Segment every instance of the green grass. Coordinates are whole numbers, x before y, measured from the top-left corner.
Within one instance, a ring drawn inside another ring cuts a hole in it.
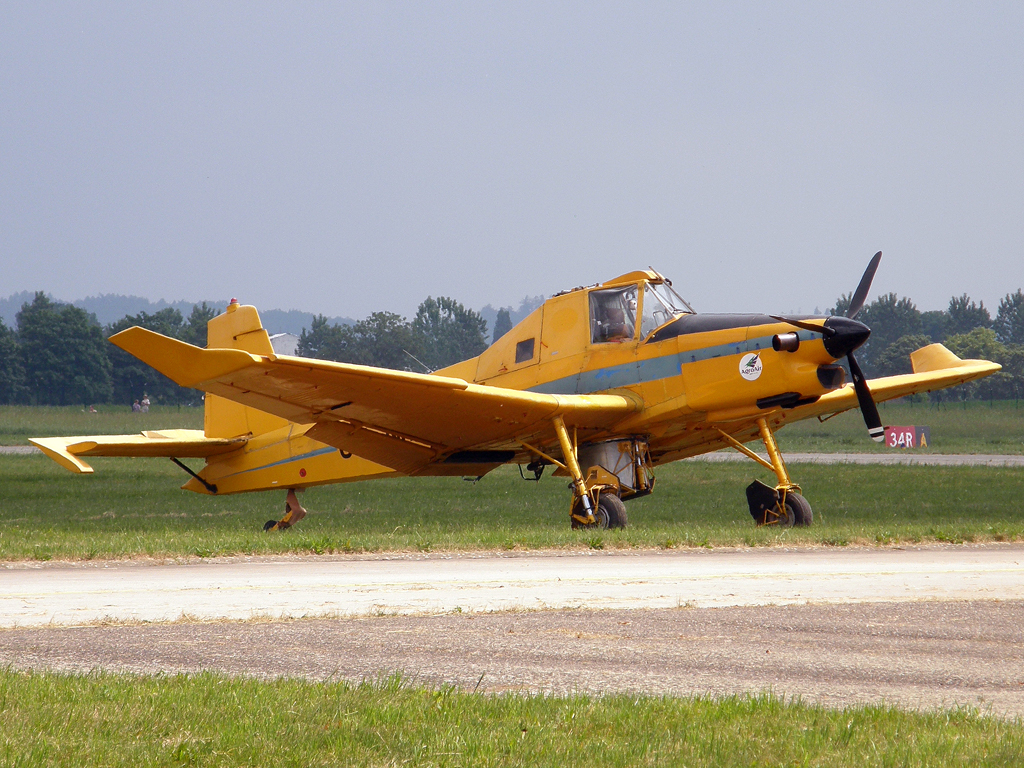
[[[878,405],[884,424],[930,426],[933,444],[923,452],[949,453],[1024,453],[1024,401],[950,403],[936,406],[926,402],[911,402],[904,400]],[[201,408],[154,406],[148,414],[133,414],[127,406],[100,405],[96,414],[86,413],[79,407],[48,407],[0,406],[0,445],[28,445],[28,437],[106,434],[130,434],[151,429],[182,428],[203,429],[203,412]],[[859,411],[853,410],[822,423],[815,418],[795,423],[778,432],[782,449],[797,452],[884,452],[893,450],[872,442],[868,437]]]
[[[934,405],[927,402],[912,402],[903,400],[879,404],[879,411],[883,424],[898,426],[929,426],[931,434],[931,445],[925,449],[912,449],[912,452],[939,453],[1024,454],[1024,401],[969,402]],[[806,452],[882,453],[895,451],[868,439],[862,416],[858,410],[846,412],[824,422],[812,419],[794,423],[779,431],[778,438],[783,451]]]
[[[1020,507],[1024,468],[908,467],[794,464],[789,468],[815,510],[815,525],[806,529],[755,528],[747,510],[743,488],[755,477],[771,482],[772,476],[752,463],[679,462],[659,469],[656,493],[628,503],[629,528],[616,531],[571,531],[568,525],[568,491],[565,479],[546,477],[539,483],[523,482],[514,468],[502,468],[474,484],[457,478],[400,478],[311,488],[301,498],[312,514],[290,531],[263,534],[262,523],[283,513],[283,492],[214,497],[178,490],[187,477],[166,459],[97,459],[95,476],[72,475],[42,456],[0,456],[0,560],[208,556],[250,554],[410,551],[661,548],[811,544],[1024,541],[1024,515]]]
[[[29,437],[90,435],[107,434],[136,434],[144,430],[154,430],[174,428],[203,429],[203,409],[180,406],[152,406],[148,413],[132,413],[129,406],[101,405],[96,406],[98,413],[87,413],[82,407],[20,406],[0,406],[0,445],[28,445]]]
[[[812,765],[817,766],[1015,766],[1024,762],[1024,723],[985,717],[970,709],[918,714],[883,706],[863,706],[834,710],[783,700],[768,694],[718,700],[637,695],[587,696],[476,695],[448,687],[437,689],[409,687],[396,677],[359,685],[281,680],[266,682],[208,674],[149,677],[95,673],[86,675],[26,673],[0,671],[0,762],[4,765],[214,766],[229,765],[373,765],[476,766],[502,765],[603,766],[671,765],[710,766]]]
[[[236,679],[210,674],[162,677],[26,673],[0,670],[0,765],[651,765],[1019,765],[1024,763],[1024,725],[981,716],[972,709],[920,714],[879,706],[827,710],[766,695],[720,699],[639,696],[495,696],[409,687],[396,678],[365,685]],[[540,483],[524,483],[513,468],[503,468],[475,484],[448,478],[395,479],[309,489],[302,501],[313,514],[290,532],[262,534],[262,522],[282,513],[283,493],[212,497],[177,490],[187,476],[164,460],[98,459],[96,476],[72,476],[42,456],[0,456],[0,561],[251,554],[564,548],[591,549],[798,544],[832,545],[1024,540],[1024,516],[1019,509],[1024,469],[791,465],[791,472],[815,509],[814,528],[785,531],[754,528],[742,492],[752,478],[773,479],[754,464],[679,463],[659,469],[657,493],[627,505],[631,526],[623,532],[569,531],[566,480],[545,477]],[[1021,453],[1024,411],[1011,403],[935,409],[922,403],[882,406],[883,422],[931,426],[934,452]],[[0,407],[0,444],[25,444],[30,436],[118,433],[173,427],[202,428],[201,409],[156,408],[146,416],[117,410],[89,415],[78,409]],[[874,451],[856,411],[822,424],[804,421],[779,433],[783,451]]]
[[[72,476],[42,456],[0,456],[0,559],[72,559],[250,554],[570,548],[592,549],[793,544],[1008,541],[1024,540],[1024,518],[1018,506],[1024,470],[987,468],[813,466],[792,464],[791,472],[815,510],[814,527],[783,532],[753,527],[742,491],[754,476],[773,484],[773,477],[751,463],[716,465],[686,462],[659,468],[657,492],[627,505],[631,525],[623,532],[572,532],[568,526],[566,481],[547,477],[539,483],[523,483],[514,468],[503,468],[475,484],[449,478],[390,479],[309,489],[302,502],[314,513],[293,530],[275,535],[262,534],[262,523],[283,513],[283,494],[251,494],[211,498],[177,490],[187,477],[167,460],[95,459],[96,475]],[[934,451],[1019,452],[1024,434],[1024,410],[1011,403],[935,406],[901,402],[881,407],[884,422],[930,425]],[[148,414],[132,414],[124,408],[90,415],[77,408],[0,407],[0,442],[24,443],[30,435],[134,432],[161,427],[202,427],[202,409],[158,407]],[[852,411],[820,425],[816,420],[791,425],[778,433],[783,452],[883,450],[866,438],[859,413]]]

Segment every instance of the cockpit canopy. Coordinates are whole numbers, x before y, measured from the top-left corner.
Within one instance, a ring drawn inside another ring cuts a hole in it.
[[[640,339],[644,339],[652,332],[682,314],[694,312],[691,307],[671,288],[671,284],[659,276],[653,280],[648,277],[636,283],[606,288],[598,288],[590,291],[589,298],[592,343],[620,342],[636,338],[638,315]],[[642,288],[642,300],[638,302],[638,293]],[[614,283],[631,276],[624,276]]]

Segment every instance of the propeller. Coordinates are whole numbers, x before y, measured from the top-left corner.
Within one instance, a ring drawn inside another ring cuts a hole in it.
[[[859,365],[853,355],[853,348],[847,352],[847,358],[859,406],[870,436],[876,442],[884,442],[884,429],[876,405],[873,400],[865,377]],[[863,306],[882,255],[880,250],[874,256],[869,263],[855,292],[846,313],[846,317],[851,320],[857,315]]]
[[[829,317],[820,325],[793,318],[771,315],[775,319],[805,330],[821,333],[826,350],[835,359],[846,355],[860,409],[871,438],[878,443],[884,441],[884,429],[865,377],[853,354],[854,350],[864,343],[870,334],[870,329],[854,319],[863,306],[882,255],[880,250],[870,261],[851,300],[845,315]]]
[[[873,257],[869,263],[855,292],[852,297],[845,316],[850,319],[854,319],[861,309],[865,301],[876,271],[881,259],[882,253],[880,250]]]
[[[863,373],[851,351],[847,357],[859,406],[870,436],[876,442],[884,442],[884,431],[878,411],[872,397],[866,380]]]

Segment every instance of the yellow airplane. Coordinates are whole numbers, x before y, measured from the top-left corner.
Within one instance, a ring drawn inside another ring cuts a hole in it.
[[[874,402],[958,385],[999,371],[1000,365],[982,360],[962,360],[938,343],[912,353],[913,373],[866,381],[853,354],[871,332],[854,318],[863,305],[881,255],[871,259],[845,317],[789,317],[754,314],[698,314],[673,290],[671,282],[653,270],[634,271],[596,286],[575,288],[552,297],[479,356],[429,375],[275,354],[255,308],[234,301],[208,324],[208,345],[205,350],[136,326],[116,334],[110,340],[179,384],[206,392],[204,430],[149,431],[138,435],[32,439],[46,454],[73,472],[93,472],[83,456],[170,457],[192,476],[183,488],[201,493],[222,494],[279,489],[287,492],[284,518],[266,523],[265,530],[285,529],[306,515],[294,492],[310,486],[392,476],[483,476],[502,464],[515,463],[538,479],[547,465],[571,479],[570,519],[573,527],[623,528],[628,520],[623,502],[652,492],[655,466],[731,446],[776,474],[774,488],[756,481],[747,488],[748,505],[758,525],[810,525],[814,514],[788,472],[775,440],[775,431],[789,422],[860,408],[872,438],[880,441],[884,431]],[[205,458],[205,466],[197,473],[180,461],[184,458]],[[745,446],[756,439],[764,443],[767,461]],[[848,384],[838,361],[846,357],[853,380]]]

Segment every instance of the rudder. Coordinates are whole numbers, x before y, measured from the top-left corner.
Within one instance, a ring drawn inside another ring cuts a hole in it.
[[[267,331],[263,328],[257,309],[249,305],[241,305],[232,299],[225,312],[211,319],[207,324],[208,349],[219,348],[236,349],[259,355],[270,355],[274,353]],[[261,434],[290,425],[286,419],[207,393],[204,404],[204,435],[213,438],[227,438]]]

